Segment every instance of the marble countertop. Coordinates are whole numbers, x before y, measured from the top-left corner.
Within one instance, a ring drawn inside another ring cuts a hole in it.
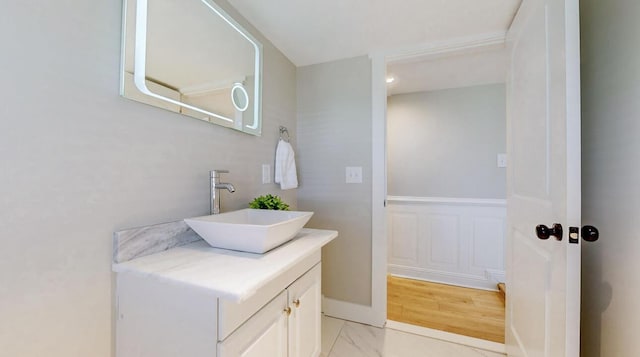
[[[233,251],[211,247],[206,242],[201,241],[177,247],[161,252],[137,258],[121,263],[113,264],[113,271],[118,273],[131,272],[148,276],[153,278],[191,285],[209,290],[219,297],[237,302],[244,301],[254,294],[257,290],[279,275],[318,250],[339,235],[336,231],[309,229],[302,229],[298,235],[291,241],[264,254],[257,254]]]

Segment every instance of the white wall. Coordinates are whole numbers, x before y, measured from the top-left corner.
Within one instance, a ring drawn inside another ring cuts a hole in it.
[[[581,0],[583,137],[583,224],[593,224],[600,229],[600,241],[583,245],[582,298],[582,355],[589,357],[636,356],[640,348],[638,333],[640,329],[640,277],[640,236],[636,225],[640,212],[640,100],[640,46],[638,42],[640,2],[633,0]]]
[[[504,83],[443,90],[396,95],[388,97],[387,123],[388,157],[388,195],[400,196],[478,198],[504,198],[506,185],[505,169],[496,167],[496,154],[506,152],[506,108]]]
[[[121,2],[104,0],[87,2],[63,0],[54,2],[5,2],[0,13],[0,42],[3,46],[0,58],[0,99],[0,216],[0,349],[3,356],[104,357],[112,355],[113,307],[113,286],[111,270],[112,232],[120,229],[174,220],[207,213],[209,208],[208,170],[223,167],[232,171],[225,179],[235,184],[237,192],[232,195],[223,192],[223,210],[244,207],[252,197],[265,192],[279,192],[274,185],[261,185],[261,163],[273,163],[279,124],[287,125],[291,133],[296,131],[295,67],[278,51],[261,37],[265,45],[264,112],[263,137],[255,137],[124,99],[118,95],[120,50]],[[295,207],[296,194],[295,190],[283,193],[284,198]]]
[[[299,208],[316,212],[307,226],[339,230],[339,237],[323,249],[323,294],[329,298],[369,306],[371,302],[371,107],[371,64],[367,56],[297,68],[298,119],[298,154],[301,186],[298,195]],[[363,170],[363,184],[345,184],[345,170],[346,166],[361,166]]]

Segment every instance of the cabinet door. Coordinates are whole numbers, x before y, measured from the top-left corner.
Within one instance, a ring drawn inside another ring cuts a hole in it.
[[[321,349],[321,267],[318,263],[316,266],[297,280],[288,288],[289,305],[293,311],[289,319],[289,357],[314,357],[319,356]]]
[[[267,356],[272,357],[287,357],[287,325],[288,315],[285,310],[287,307],[287,293],[284,291],[275,298],[260,310],[227,338],[223,341],[218,343],[218,357],[263,357]]]

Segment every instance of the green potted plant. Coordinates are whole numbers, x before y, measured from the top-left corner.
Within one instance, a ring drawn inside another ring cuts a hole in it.
[[[280,197],[274,195],[268,194],[257,197],[249,204],[249,208],[256,209],[281,210],[289,211],[289,205],[283,202]]]

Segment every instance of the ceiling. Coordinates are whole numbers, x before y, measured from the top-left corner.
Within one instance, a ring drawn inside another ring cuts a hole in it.
[[[509,27],[521,0],[331,0],[317,1],[285,0],[227,0],[297,66],[303,66],[369,54],[376,51],[390,51],[433,43],[445,42],[453,39],[471,37],[481,34],[504,33]]]
[[[496,45],[470,51],[461,51],[451,55],[423,58],[415,58],[409,61],[402,61],[392,62],[387,65],[387,78],[393,77],[394,81],[387,85],[387,94],[391,95],[456,88],[501,83],[505,82],[507,63],[506,51],[503,45]]]

